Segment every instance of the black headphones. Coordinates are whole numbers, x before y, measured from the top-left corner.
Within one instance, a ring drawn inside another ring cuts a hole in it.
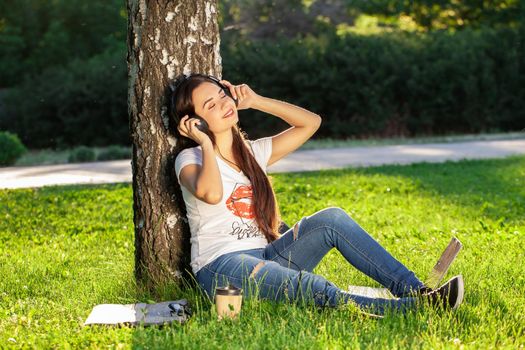
[[[234,99],[228,87],[221,83],[219,79],[211,75],[207,75],[198,73],[193,73],[189,75],[182,74],[169,84],[171,92],[171,111],[176,124],[177,126],[180,122],[181,117],[177,114],[176,107],[176,98],[178,90],[182,84],[191,78],[195,77],[199,77],[207,79],[214,83],[224,90],[225,94],[231,98],[235,101],[236,107],[238,104],[238,100]],[[196,114],[192,114],[194,115],[189,115],[190,118],[194,118],[199,119],[200,123],[195,126],[201,131],[205,133],[209,133],[209,126],[207,122]]]

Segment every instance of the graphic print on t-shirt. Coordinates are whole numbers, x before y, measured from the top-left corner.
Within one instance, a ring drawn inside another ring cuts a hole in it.
[[[255,215],[252,203],[252,186],[249,184],[236,183],[231,194],[226,201],[226,206],[233,215],[239,218],[239,220],[235,220],[232,224],[232,231],[229,235],[237,235],[238,240],[245,238],[255,237],[261,235],[254,219]]]

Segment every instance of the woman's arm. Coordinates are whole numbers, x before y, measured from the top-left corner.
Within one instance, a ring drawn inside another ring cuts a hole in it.
[[[251,108],[253,108],[272,115],[279,117],[291,125],[297,127],[304,127],[319,128],[321,121],[321,117],[318,115],[305,109],[289,103],[265,97],[258,95],[254,101]]]
[[[267,165],[270,165],[297,149],[309,139],[319,128],[322,120],[320,116],[303,108],[281,101],[261,96],[255,93],[248,85],[244,84],[235,86],[224,80],[220,81],[229,88],[234,98],[238,99],[238,109],[242,109],[253,108],[280,118],[292,126],[292,127],[272,137],[272,154]]]
[[[319,128],[322,120],[320,116],[300,107],[281,101],[260,96],[254,100],[253,108],[280,118],[292,126],[292,127],[272,137],[272,154],[267,165],[270,165],[297,149],[307,141]]]
[[[185,187],[196,197],[209,204],[217,204],[222,200],[223,194],[223,188],[221,175],[218,166],[212,142],[207,135],[200,131],[195,124],[200,122],[195,118],[189,118],[186,116],[182,118],[178,128],[181,135],[189,137],[197,142],[201,146],[202,152],[202,166],[197,164],[191,164],[182,168],[179,175],[181,184]]]
[[[219,170],[212,143],[210,142],[202,145],[202,166],[198,165],[184,167],[180,174],[181,182],[194,196],[209,204],[217,204],[222,200],[223,194],[223,189],[220,171]]]

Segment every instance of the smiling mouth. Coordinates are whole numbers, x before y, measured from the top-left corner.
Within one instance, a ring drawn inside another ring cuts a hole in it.
[[[227,118],[231,116],[233,116],[234,112],[233,109],[230,109],[223,117],[223,118]]]

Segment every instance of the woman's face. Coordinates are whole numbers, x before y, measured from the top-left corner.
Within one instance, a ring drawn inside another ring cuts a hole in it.
[[[192,91],[192,99],[196,114],[206,120],[209,126],[209,129],[215,134],[228,130],[238,122],[238,114],[234,100],[227,95],[226,94],[223,89],[216,84],[209,82],[204,82]]]

